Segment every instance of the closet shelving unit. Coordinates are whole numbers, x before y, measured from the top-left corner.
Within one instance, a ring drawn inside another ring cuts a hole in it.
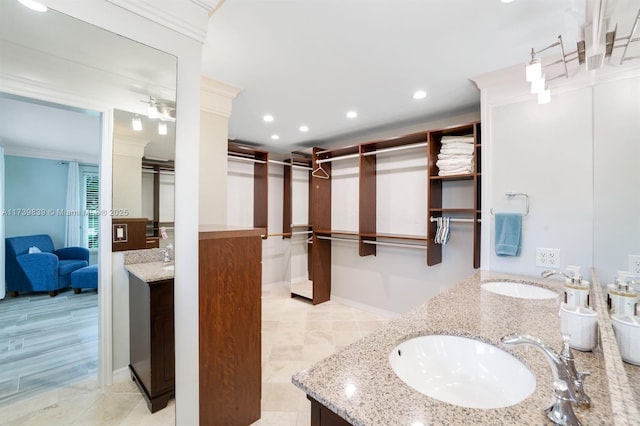
[[[159,248],[160,227],[165,227],[174,228],[174,222],[160,222],[160,177],[161,173],[175,173],[175,167],[174,161],[160,161],[143,158],[142,163],[142,168],[143,172],[153,173],[153,217],[148,221],[146,226],[147,244],[147,248]]]
[[[429,134],[425,132],[419,132],[395,138],[361,144],[359,148],[359,171],[359,256],[376,255],[376,245],[387,245],[407,247],[426,248],[427,237],[419,235],[409,235],[382,233],[377,233],[377,219],[376,215],[377,195],[377,156],[384,153],[412,149],[426,151]]]
[[[432,266],[442,262],[442,246],[434,242],[437,228],[437,224],[429,219],[451,215],[464,216],[472,220],[473,232],[473,268],[480,268],[480,241],[481,199],[481,125],[479,121],[464,125],[429,131],[428,157],[429,161],[428,173],[427,216],[428,243],[427,252],[427,265]],[[436,162],[442,145],[441,141],[443,136],[467,136],[471,134],[474,138],[474,172],[467,174],[439,176]],[[447,191],[447,183],[455,181],[468,181],[473,187],[473,198],[472,206],[468,208],[450,208],[443,205],[443,191]]]
[[[267,238],[268,232],[268,172],[269,152],[230,142],[228,144],[228,159],[236,161],[241,161],[253,163],[253,174],[254,178],[253,183],[254,186],[253,191],[253,227],[266,229],[263,238]]]

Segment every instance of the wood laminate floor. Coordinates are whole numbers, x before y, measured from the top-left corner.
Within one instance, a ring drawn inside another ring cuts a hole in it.
[[[0,301],[0,407],[6,406],[39,393],[64,386],[96,376],[97,371],[98,321],[98,306],[97,293],[93,291],[86,291],[77,295],[70,289],[52,298],[46,293],[36,293],[21,295],[15,298],[8,297]]]

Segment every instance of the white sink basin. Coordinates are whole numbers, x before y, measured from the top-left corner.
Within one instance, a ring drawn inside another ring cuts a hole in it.
[[[505,296],[526,299],[550,299],[558,297],[558,294],[550,290],[540,287],[532,285],[506,281],[497,281],[493,282],[486,282],[481,285],[482,288],[490,292]]]
[[[438,400],[464,407],[488,409],[511,406],[523,400],[533,393],[536,386],[535,376],[526,366],[513,356],[495,346],[473,339],[448,335],[427,335],[407,340],[394,348],[389,357],[391,367],[398,377],[408,385],[423,394]]]

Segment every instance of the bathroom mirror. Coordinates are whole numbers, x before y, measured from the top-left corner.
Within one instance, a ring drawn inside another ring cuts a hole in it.
[[[309,187],[311,178],[310,173],[306,168],[290,167],[291,209],[291,229],[289,265],[291,293],[313,301],[312,261],[311,257],[312,247],[309,207],[310,193]],[[294,156],[292,162],[296,163]],[[299,158],[297,163],[301,163]]]
[[[28,103],[31,111],[46,109],[53,110],[51,118],[29,113],[12,130],[39,130],[40,143],[30,136],[0,134],[0,146],[5,147],[5,155],[32,156],[62,162],[75,160],[98,169],[100,177],[122,176],[119,171],[105,173],[102,164],[112,165],[109,156],[101,148],[100,142],[110,138],[129,139],[128,148],[136,147],[140,153],[135,170],[131,169],[131,184],[138,188],[137,204],[120,206],[121,216],[143,216],[143,203],[154,205],[155,198],[143,194],[143,180],[142,157],[154,157],[156,162],[170,164],[174,158],[175,144],[175,113],[177,59],[173,56],[50,9],[42,14],[26,8],[14,0],[0,0],[0,92],[5,95],[0,113],[26,111],[17,104],[7,105],[7,101]],[[108,338],[101,332],[98,353],[109,359],[112,364],[97,360],[100,379],[109,381],[113,372],[127,367],[129,352],[127,309],[120,309],[128,303],[127,287],[115,282],[117,274],[114,269],[109,291],[99,291],[100,307],[106,300],[118,310],[116,315],[99,313],[98,318],[109,318],[109,324],[101,323],[102,331],[108,331]],[[159,202],[158,223],[173,224],[173,175],[163,170],[158,189],[162,198]],[[67,131],[79,132],[84,123],[63,120],[64,112],[98,118],[97,133],[81,139],[75,147],[68,144],[70,138],[55,133],[61,128]],[[151,98],[160,107],[167,126],[166,136],[158,134],[158,119],[147,127],[149,134],[132,132],[131,116],[147,117]],[[112,268],[105,269],[100,265],[100,276],[112,277]],[[114,186],[112,194],[115,201],[121,189]],[[112,235],[100,235],[101,241],[109,240]],[[116,206],[103,214],[114,215]],[[120,166],[114,154],[113,168]],[[105,254],[100,252],[98,257],[104,259]],[[109,133],[111,122],[114,134]]]

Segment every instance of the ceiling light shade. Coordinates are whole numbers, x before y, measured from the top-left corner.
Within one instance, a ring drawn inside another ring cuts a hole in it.
[[[162,121],[158,123],[158,131],[159,135],[166,135],[167,133],[167,126],[166,122]]]
[[[540,79],[542,75],[542,65],[540,59],[532,57],[531,61],[527,64],[526,69],[526,82],[532,82]]]
[[[268,122],[272,122],[274,121],[274,117],[271,115],[268,114],[263,116],[263,121]]]
[[[539,93],[538,94],[538,104],[546,104],[550,103],[551,98],[550,93],[550,89],[546,86],[545,89]]]
[[[349,111],[346,113],[346,117],[352,119],[357,117],[358,115],[358,113],[357,112],[352,110],[353,111]]]
[[[141,118],[137,116],[135,117],[133,117],[131,121],[132,123],[132,127],[134,131],[141,131],[142,129],[142,125]]]
[[[28,8],[38,12],[45,12],[49,9],[46,6],[39,2],[32,0],[18,0],[21,4]]]
[[[278,140],[280,139],[279,135],[275,134],[274,133],[271,137],[272,140]]]
[[[532,81],[531,84],[531,93],[534,94],[538,94],[545,90],[546,82],[546,80],[545,75],[542,75],[540,79]]]
[[[151,119],[157,119],[159,114],[158,113],[158,109],[155,100],[156,99],[150,98],[149,105],[148,103],[147,116]]]
[[[309,127],[305,125],[301,125],[299,128],[299,131],[302,132],[307,132],[309,131]]]
[[[427,95],[427,93],[426,92],[422,90],[419,90],[413,93],[413,99],[417,99],[416,100],[420,99],[424,99]]]

